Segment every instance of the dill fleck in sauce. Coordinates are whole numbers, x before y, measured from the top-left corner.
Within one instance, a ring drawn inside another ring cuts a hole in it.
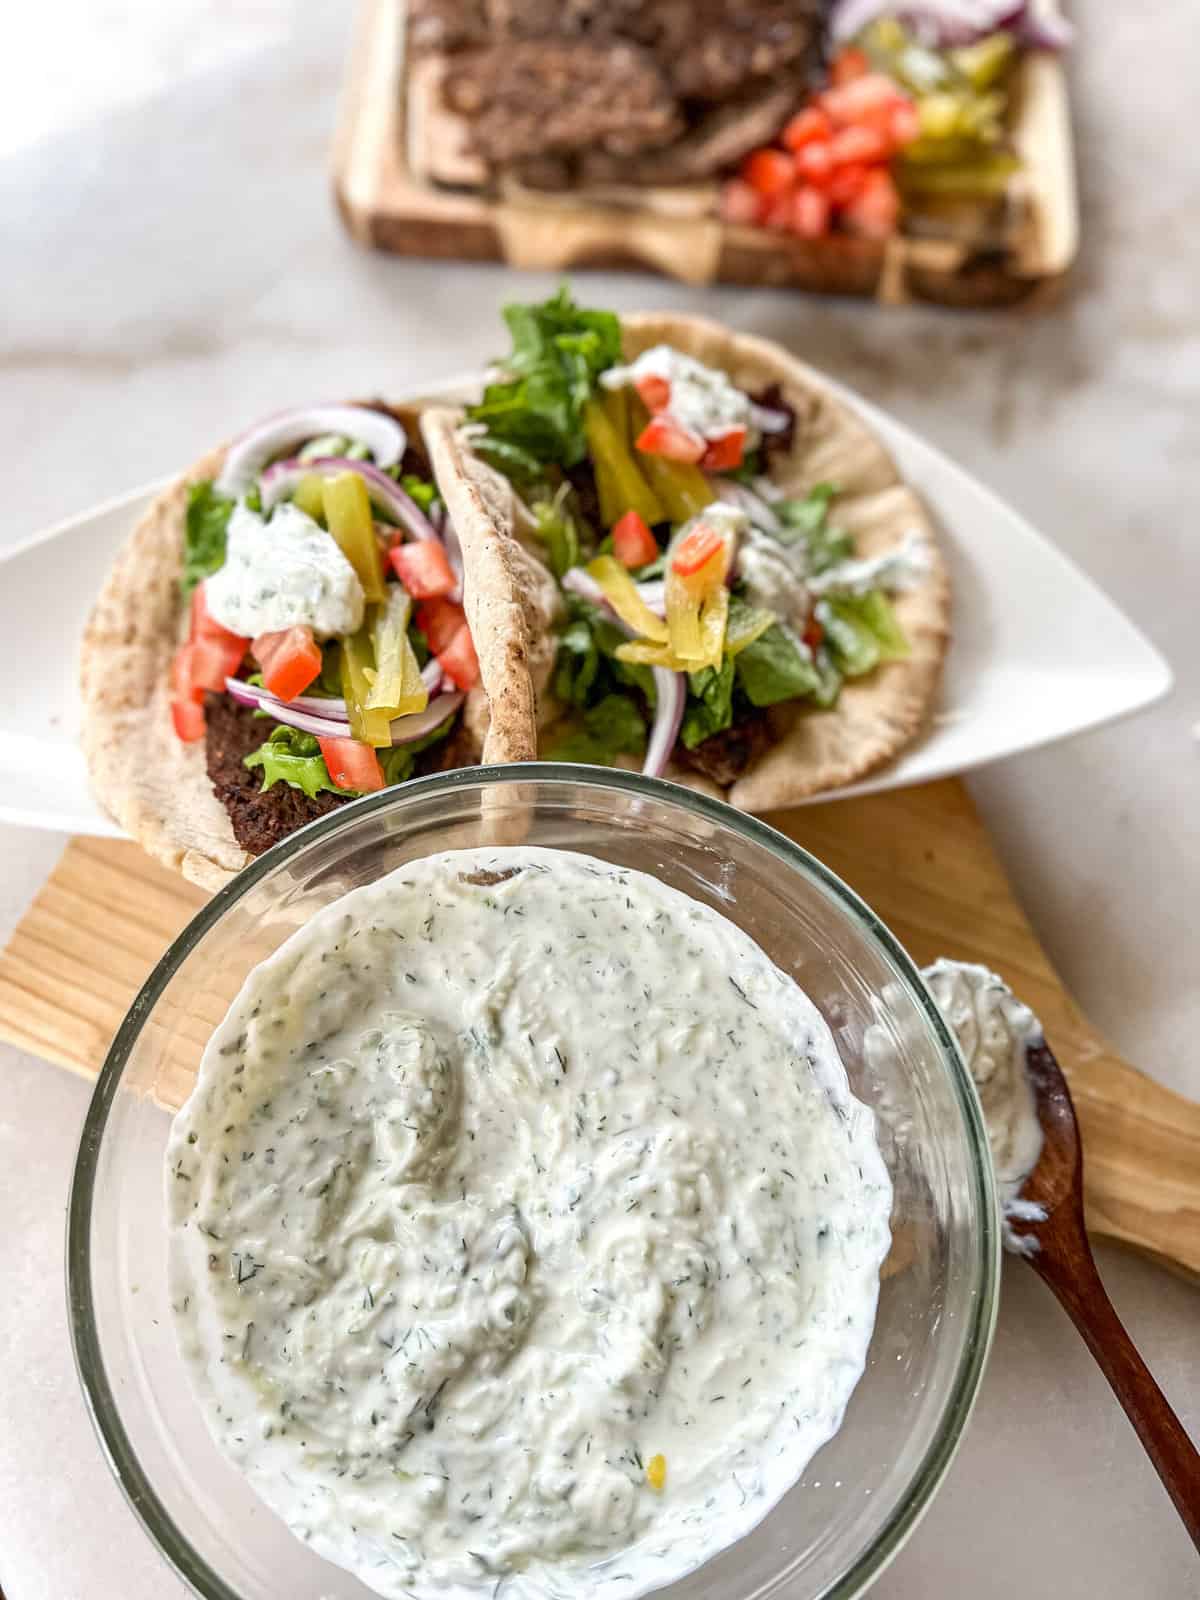
[[[726,919],[648,876],[569,852],[519,848],[448,853],[416,862],[330,906],[253,973],[206,1049],[196,1090],[174,1123],[167,1156],[172,1298],[181,1350],[217,1442],[300,1538],[386,1596],[636,1595],[676,1579],[754,1527],[836,1429],[865,1361],[888,1236],[890,1188],[869,1112],[851,1096],[830,1032],[805,994]]]

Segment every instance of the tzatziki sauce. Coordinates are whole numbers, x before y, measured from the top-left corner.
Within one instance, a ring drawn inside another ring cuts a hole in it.
[[[981,1101],[1002,1212],[1004,1245],[1023,1254],[1031,1245],[1006,1226],[1010,1218],[1036,1219],[1045,1213],[1018,1200],[1021,1187],[1036,1165],[1044,1142],[1027,1063],[1029,1048],[1043,1041],[1043,1030],[1034,1012],[1016,997],[1004,980],[985,966],[942,957],[923,970],[922,976],[957,1042]]]
[[[752,429],[753,407],[748,395],[736,387],[722,370],[708,366],[669,345],[660,344],[643,351],[629,366],[615,367],[603,373],[600,380],[605,387],[616,388],[650,377],[662,378],[670,385],[670,395],[664,413],[689,432],[703,439],[715,439],[735,428]]]
[[[329,905],[253,971],[205,1050],[195,1090],[171,1127],[166,1168],[171,1299],[180,1351],[216,1442],[299,1539],[385,1597],[632,1597],[674,1581],[752,1529],[797,1481],[815,1451],[835,1433],[866,1361],[889,1236],[891,1189],[870,1110],[854,1098],[828,1026],[807,995],[728,919],[653,877],[572,851],[514,847],[450,852],[417,860]]]
[[[308,625],[317,638],[341,637],[356,631],[362,623],[365,596],[357,574],[333,536],[291,501],[278,504],[268,521],[240,501],[229,516],[224,565],[205,582],[205,601],[209,613],[220,625],[241,636],[252,637],[298,625]]]

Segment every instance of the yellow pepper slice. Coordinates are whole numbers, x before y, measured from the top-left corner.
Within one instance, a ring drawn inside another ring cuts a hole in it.
[[[668,567],[665,588],[666,624],[669,642],[675,655],[688,663],[688,670],[699,670],[705,659],[706,649],[700,626],[700,614],[704,597],[691,591],[681,577]]]
[[[668,624],[647,606],[628,571],[612,555],[597,556],[585,569],[599,586],[619,617],[639,635],[660,643],[666,643],[668,638]]]
[[[642,473],[638,464],[602,402],[592,397],[584,407],[584,426],[595,475],[603,522],[611,528],[627,510],[636,510],[650,527],[666,519],[666,514]]]
[[[617,659],[630,664],[664,668],[668,670],[684,672],[698,670],[698,663],[678,657],[668,644],[662,644],[644,640],[630,640],[618,645],[614,653]]]
[[[729,607],[729,591],[723,584],[705,599],[700,612],[699,625],[702,645],[704,652],[702,665],[719,669],[724,651]]]
[[[342,642],[340,657],[341,685],[352,735],[361,742],[376,748],[391,747],[391,714],[388,709],[368,708],[368,702],[372,688],[371,679],[375,675],[372,631],[368,624]]]
[[[695,464],[676,462],[652,453],[638,453],[637,464],[659,501],[667,518],[674,524],[683,523],[712,503],[716,497],[703,471]],[[627,388],[617,392],[628,395],[628,425],[632,432],[627,438],[638,435],[650,420],[650,413],[638,396]]]
[[[384,605],[377,607],[372,625],[373,647],[375,665],[366,705],[367,711],[386,710],[390,718],[423,710],[428,702],[428,692],[421,678],[420,669],[407,634],[412,599],[399,584],[394,584]]]
[[[317,521],[323,521],[325,515],[324,504],[324,482],[318,474],[313,473],[305,476],[298,485],[293,497],[294,503],[306,514]]]
[[[323,482],[323,501],[327,526],[358,576],[367,603],[382,603],[386,598],[382,561],[366,484],[356,472],[346,471]]]

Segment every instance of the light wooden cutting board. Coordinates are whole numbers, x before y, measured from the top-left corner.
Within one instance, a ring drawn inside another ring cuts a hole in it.
[[[1068,1075],[1083,1130],[1088,1221],[1093,1232],[1149,1253],[1171,1266],[1200,1278],[1200,1107],[1158,1085],[1122,1060],[1084,1019],[1066,992],[1018,905],[963,783],[947,780],[914,788],[778,813],[769,820],[828,864],[870,904],[921,965],[941,954],[984,963],[1000,973],[1042,1018],[1049,1040]],[[0,1037],[89,1078],[97,1074],[113,1035],[140,986],[169,943],[206,899],[204,893],[155,863],[132,843],[82,837],[72,841],[0,957]]]

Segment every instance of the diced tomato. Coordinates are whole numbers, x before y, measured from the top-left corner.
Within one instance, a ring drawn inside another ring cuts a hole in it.
[[[301,694],[319,676],[322,666],[322,655],[309,626],[296,625],[286,629],[260,635],[252,641],[251,650],[262,671],[264,687],[283,701],[289,701]]]
[[[424,602],[416,608],[416,623],[426,638],[433,654],[439,656],[466,623],[465,613],[461,604],[439,597]]]
[[[918,137],[920,132],[920,114],[915,104],[907,100],[899,100],[891,109],[889,115],[889,130],[893,148],[900,149],[910,143]]]
[[[824,91],[820,97],[820,104],[834,122],[843,127],[863,121],[884,108],[889,108],[904,97],[892,79],[881,73],[869,73]]]
[[[761,195],[773,196],[792,187],[795,180],[792,158],[784,152],[767,147],[753,151],[744,161],[741,170],[742,179]]]
[[[810,185],[805,185],[796,192],[793,201],[792,229],[800,238],[815,239],[823,237],[829,232],[831,216],[831,205],[828,193]]]
[[[839,208],[847,206],[862,192],[868,178],[870,169],[862,164],[848,164],[837,169],[832,173],[826,192],[832,206]]]
[[[830,142],[825,141],[806,144],[795,155],[795,167],[796,175],[800,183],[821,186],[828,181],[834,166],[834,162]]]
[[[469,628],[464,624],[446,647],[439,651],[437,657],[445,675],[461,690],[471,690],[479,680],[480,672],[478,659]]]
[[[705,444],[703,439],[677,424],[668,415],[659,415],[651,420],[635,441],[637,449],[645,453],[660,455],[671,460],[690,463],[697,463],[704,454]]]
[[[850,230],[866,237],[885,238],[894,232],[899,218],[900,200],[896,187],[889,173],[881,168],[869,172],[861,191],[841,212],[842,219]]]
[[[447,595],[456,587],[456,579],[443,546],[437,541],[427,539],[398,545],[389,552],[390,564],[408,593],[418,600]]]
[[[845,47],[840,51],[831,64],[829,72],[830,81],[833,85],[840,86],[867,75],[870,70],[870,62],[865,52],[855,47]]]
[[[818,649],[824,639],[824,627],[814,614],[810,614],[802,633],[803,642],[814,652]]]
[[[375,791],[385,787],[384,776],[374,749],[351,737],[330,737],[318,736],[318,743],[331,779],[338,787],[365,792]]]
[[[657,413],[668,408],[670,397],[670,384],[667,379],[657,375],[648,374],[636,380],[635,386],[641,399],[651,413]]]
[[[790,229],[795,190],[788,190],[769,200],[763,200],[760,216],[761,225],[767,228],[785,230]]]
[[[864,124],[860,124],[840,129],[826,147],[833,167],[851,164],[864,164],[869,165],[886,161],[892,152],[892,144],[889,136],[875,128]]]
[[[720,215],[725,222],[737,225],[753,225],[761,220],[762,195],[742,178],[731,178],[722,187],[720,202]]]
[[[636,569],[656,559],[659,552],[657,543],[648,525],[637,511],[630,509],[617,521],[612,530],[613,547],[616,557],[626,568]]]
[[[700,464],[705,470],[712,471],[730,470],[740,466],[743,458],[746,432],[745,427],[734,427],[714,439],[709,439]]]
[[[676,548],[671,563],[672,570],[682,577],[694,575],[723,548],[723,540],[717,531],[701,522],[684,536]]]
[[[833,132],[833,124],[824,109],[817,105],[809,105],[793,116],[782,132],[781,142],[795,153],[807,145],[827,141]]]
[[[174,698],[171,703],[171,713],[174,730],[178,738],[184,742],[194,742],[204,737],[205,728],[205,714],[202,706],[193,699]]]
[[[190,618],[190,639],[194,640],[202,638],[219,640],[232,650],[235,644],[240,646],[239,661],[249,644],[249,639],[236,635],[214,619],[208,611],[203,581],[193,591]]]

